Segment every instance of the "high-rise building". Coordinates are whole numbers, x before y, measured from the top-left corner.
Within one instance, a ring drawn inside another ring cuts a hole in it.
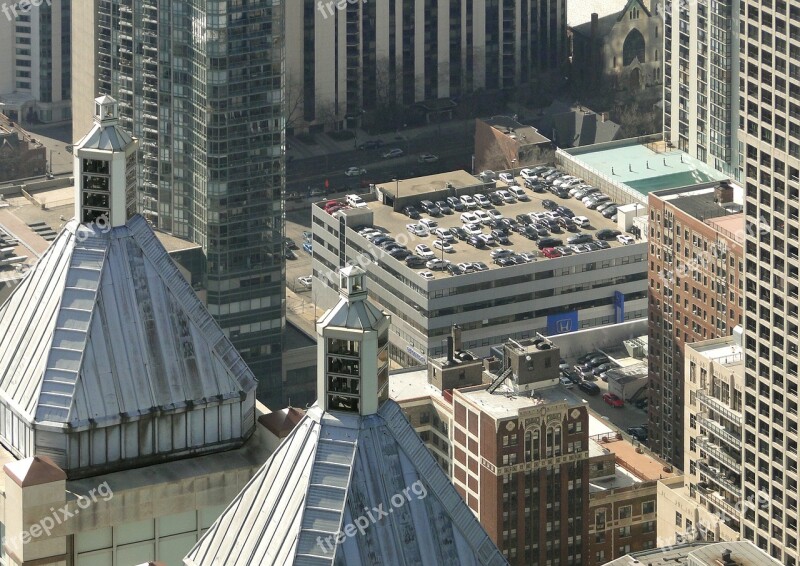
[[[526,0],[522,1],[466,0],[443,2],[436,0],[390,0],[375,2],[297,0],[287,3],[287,28],[293,32],[287,35],[287,94],[295,128],[319,127],[332,128],[358,125],[362,112],[396,104],[407,107],[419,102],[467,96],[478,89],[493,90],[511,88],[532,80],[538,73],[554,70],[566,62],[567,48],[565,0]]]
[[[81,38],[75,49],[75,89],[78,101],[96,93],[112,95],[120,101],[120,123],[140,140],[137,170],[139,185],[137,210],[159,229],[202,245],[206,262],[202,284],[206,292],[208,309],[259,378],[259,400],[282,405],[281,382],[282,333],[285,326],[283,234],[284,139],[283,92],[284,54],[283,0],[259,0],[237,5],[212,0],[195,9],[182,5],[166,10],[154,0],[116,0],[112,2],[81,2],[74,15],[74,35]],[[84,131],[86,110],[76,107],[75,131]]]
[[[745,114],[740,121],[739,137],[744,148],[746,193],[745,296],[744,458],[743,495],[745,506],[742,535],[787,566],[796,566],[800,557],[798,517],[798,334],[798,275],[800,264],[798,259],[800,175],[800,42],[800,7],[799,2],[742,0],[739,13],[741,72],[740,93]]]
[[[0,5],[0,110],[12,120],[23,124],[61,122],[71,120],[71,36],[70,29],[72,0],[42,0],[34,2],[27,1],[5,2]],[[78,135],[83,135],[90,125],[88,120]],[[91,118],[91,108],[87,114]]]
[[[741,204],[733,203],[735,190],[729,183],[694,190],[670,189],[649,194],[649,312],[649,444],[652,449],[679,468],[684,469],[684,430],[683,407],[686,401],[683,384],[684,344],[729,335],[734,327],[742,322],[742,303],[740,284],[742,267],[744,220]]]
[[[664,135],[666,141],[737,180],[741,178],[740,149],[737,133],[739,118],[739,72],[738,31],[735,20],[740,0],[721,0],[713,2],[699,1],[660,2],[660,8],[664,13]]]

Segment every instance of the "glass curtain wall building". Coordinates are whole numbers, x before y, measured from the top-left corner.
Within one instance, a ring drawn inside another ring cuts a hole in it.
[[[258,398],[268,404],[281,403],[281,368],[282,332],[285,325],[283,236],[284,138],[284,0],[179,1],[139,0],[98,0],[95,14],[96,80],[98,93],[113,95],[120,103],[121,126],[140,140],[138,210],[157,228],[202,245],[206,258],[203,281],[209,312],[215,317],[259,379]]]

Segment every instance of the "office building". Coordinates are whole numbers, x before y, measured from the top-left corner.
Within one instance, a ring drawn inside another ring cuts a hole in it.
[[[737,23],[740,0],[721,0],[713,2],[690,2],[680,1],[660,3],[664,19],[664,139],[674,146],[736,180],[740,180],[742,171],[741,154],[737,125],[744,107],[739,103],[739,27]],[[763,102],[768,106],[772,103],[764,98]]]
[[[78,38],[74,52],[76,101],[74,131],[84,132],[87,111],[83,100],[98,93],[114,96],[120,103],[120,123],[139,140],[137,210],[157,228],[201,245],[206,256],[201,287],[206,291],[207,307],[259,379],[259,400],[282,406],[281,375],[282,334],[285,327],[283,235],[284,138],[283,91],[284,54],[283,1],[263,0],[235,6],[213,1],[196,11],[168,11],[152,0],[123,0],[117,3],[85,2],[75,7],[73,36]]]
[[[737,326],[731,336],[696,342],[685,347],[684,389],[686,398],[683,422],[687,423],[684,438],[684,459],[686,471],[683,477],[660,482],[658,496],[658,535],[663,544],[681,544],[693,541],[739,541],[742,515],[742,465],[744,377],[744,360],[742,346],[743,329]]]
[[[129,213],[135,205],[135,140],[119,126],[117,101],[103,96],[96,99],[95,125],[75,146],[75,214],[0,309],[0,463],[4,464],[0,479],[0,521],[3,526],[2,563],[11,565],[34,564],[49,565],[134,564],[155,560],[176,564],[269,454],[265,428],[257,424],[256,383],[252,373],[199,300],[142,216]]]
[[[452,99],[465,97],[478,90],[497,90],[514,88],[536,79],[538,75],[558,69],[567,60],[565,0],[533,0],[522,2],[479,0],[462,0],[446,3],[433,0],[388,0],[384,2],[323,2],[306,0],[287,3],[287,87],[293,130],[315,130],[357,127],[364,111],[379,110],[388,112],[422,103],[429,119],[438,119],[438,114],[452,112]],[[396,128],[404,125],[398,113]]]
[[[800,48],[796,40],[800,23],[800,6],[795,2],[759,2],[747,0],[740,3],[741,54],[741,96],[745,111],[739,132],[745,155],[746,222],[745,267],[745,323],[744,443],[743,498],[745,505],[742,535],[786,566],[797,566],[799,555],[797,444],[798,340],[798,287],[800,224],[798,217],[798,196],[800,192],[800,89],[797,64]]]
[[[639,552],[635,552],[607,563],[605,566],[638,566],[644,564],[651,566],[779,566],[781,563],[771,558],[765,553],[748,541],[738,541],[736,542],[714,543],[698,542]]]
[[[0,8],[0,111],[14,121],[24,125],[40,123],[65,122],[71,120],[71,32],[72,0],[43,0],[35,2],[4,2]],[[87,126],[80,133],[85,133]]]
[[[456,172],[401,181],[377,187],[380,200],[369,202],[362,208],[345,208],[330,215],[323,202],[312,205],[314,299],[323,309],[331,305],[338,292],[336,280],[328,275],[349,261],[362,265],[369,275],[371,299],[393,314],[390,336],[390,357],[404,366],[425,365],[427,356],[440,357],[446,352],[444,341],[454,323],[461,326],[465,348],[487,356],[491,346],[502,344],[509,337],[517,339],[533,338],[539,332],[549,335],[645,317],[646,310],[646,242],[638,241],[626,246],[615,240],[605,249],[586,250],[550,260],[538,251],[536,242],[512,233],[510,246],[519,252],[530,250],[530,261],[504,267],[494,263],[489,249],[477,249],[464,242],[453,243],[454,253],[435,252],[454,264],[484,262],[488,269],[454,276],[445,271],[437,271],[430,280],[420,276],[423,266],[415,269],[392,257],[356,231],[364,226],[381,227],[412,250],[419,244],[432,245],[433,236],[413,236],[406,228],[409,218],[400,212],[406,205],[416,205],[422,200],[441,200],[448,196],[469,195],[493,190],[494,182],[487,184],[464,172]],[[536,211],[543,212],[543,195],[529,192],[531,200],[502,205],[499,210],[503,216],[510,218]],[[592,227],[613,229],[617,225],[575,200],[567,204],[590,218]],[[442,228],[462,226],[457,213],[434,218]],[[565,241],[572,233],[554,234]]]
[[[649,193],[648,215],[650,251],[648,276],[650,288],[649,317],[649,382],[650,392],[649,415],[650,427],[649,440],[651,448],[679,468],[686,469],[683,454],[686,424],[683,420],[683,407],[687,400],[683,387],[684,346],[689,343],[729,335],[734,327],[742,323],[741,276],[743,265],[744,219],[741,204],[733,202],[735,189],[729,184],[724,183],[703,188],[675,189]]]
[[[389,399],[388,352],[389,316],[368,301],[366,273],[356,266],[340,270],[340,301],[317,321],[318,350],[317,400],[254,477],[183,560],[189,566],[273,564],[353,564],[358,563],[412,565],[427,563],[500,566],[508,564],[431,456],[395,402]]]

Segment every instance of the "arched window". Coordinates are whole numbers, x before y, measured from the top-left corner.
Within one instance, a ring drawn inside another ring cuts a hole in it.
[[[636,29],[632,29],[626,38],[623,45],[623,66],[629,66],[636,58],[641,63],[645,63],[645,40],[641,33]]]

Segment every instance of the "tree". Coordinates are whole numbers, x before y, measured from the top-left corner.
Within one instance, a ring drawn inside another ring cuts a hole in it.
[[[291,131],[298,125],[304,122],[304,88],[300,81],[288,79],[286,84],[284,96],[285,106],[285,113],[286,119],[284,129]]]

